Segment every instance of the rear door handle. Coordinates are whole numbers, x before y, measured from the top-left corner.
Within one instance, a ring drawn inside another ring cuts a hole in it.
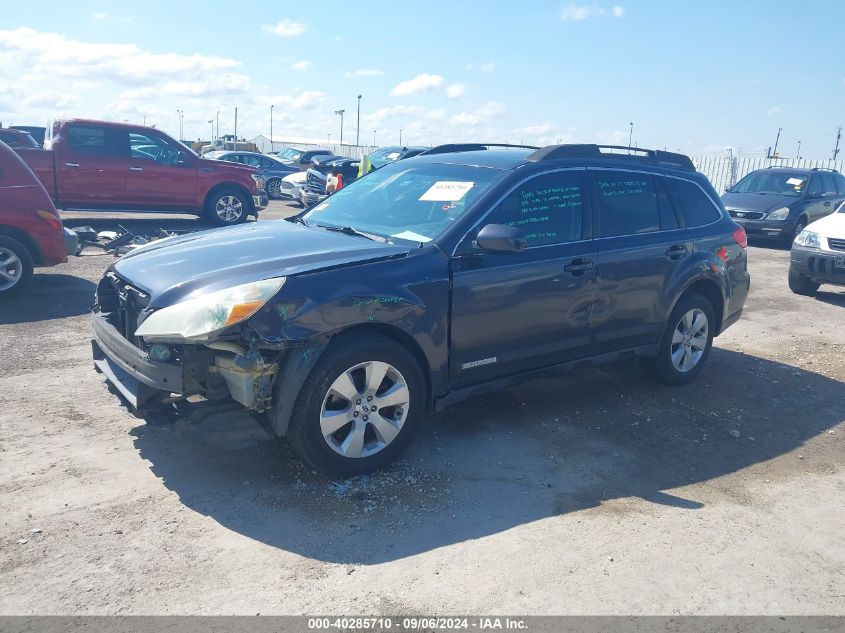
[[[682,258],[687,255],[687,250],[686,246],[682,245],[674,245],[665,251],[665,256],[671,260],[678,260]]]
[[[79,167],[79,163],[75,163],[67,162],[66,161],[65,166],[69,167],[73,167],[75,168]]]
[[[831,202],[829,201],[823,203],[823,206],[831,206]]]
[[[129,167],[129,170],[135,172],[141,172],[144,170],[140,167]]]
[[[578,258],[571,261],[563,267],[565,272],[570,273],[574,276],[578,276],[593,268],[593,261],[589,259]]]

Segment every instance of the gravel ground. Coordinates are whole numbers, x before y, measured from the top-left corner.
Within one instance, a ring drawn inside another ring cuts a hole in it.
[[[816,299],[791,295],[786,284],[788,250],[763,246],[750,248],[752,290],[743,319],[719,338],[706,368],[693,385],[671,389],[645,380],[634,363],[583,371],[470,400],[431,419],[403,461],[381,473],[337,482],[303,468],[287,450],[269,439],[247,414],[214,415],[200,423],[150,427],[129,414],[92,369],[87,312],[94,286],[112,256],[92,254],[35,274],[31,291],[0,306],[0,614],[359,614],[438,613],[579,614],[845,614],[845,470],[845,291],[825,285]],[[203,224],[190,217],[121,214],[107,218],[66,212],[65,224],[113,228],[119,220],[134,229],[197,228]],[[275,202],[262,218],[281,218],[293,209]]]

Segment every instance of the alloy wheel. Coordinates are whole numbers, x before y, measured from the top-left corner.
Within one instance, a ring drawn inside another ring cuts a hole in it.
[[[219,198],[216,204],[215,211],[218,217],[223,221],[227,223],[233,223],[238,221],[243,214],[243,206],[241,202],[237,197],[230,195],[224,195]]]
[[[703,310],[695,308],[685,313],[676,326],[674,331],[670,350],[672,363],[675,369],[684,373],[693,369],[699,362],[707,346],[709,329],[707,317]]]
[[[272,198],[277,199],[281,197],[281,181],[277,179],[272,179],[267,185],[267,191],[268,197]]]
[[[330,386],[323,400],[320,415],[321,434],[331,449],[343,457],[357,459],[374,455],[390,445],[399,434],[407,418],[410,399],[410,392],[406,381],[400,372],[390,364],[379,361],[368,361],[356,365],[341,373]]]
[[[16,253],[9,249],[0,246],[0,291],[7,291],[17,284],[23,275],[23,265]]]

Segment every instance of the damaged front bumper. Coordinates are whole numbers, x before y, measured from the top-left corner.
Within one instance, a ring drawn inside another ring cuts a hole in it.
[[[146,406],[168,400],[172,401],[198,393],[217,399],[227,395],[251,411],[266,411],[272,404],[272,388],[279,367],[276,362],[268,362],[257,352],[250,353],[233,344],[184,345],[182,361],[159,362],[152,360],[146,352],[122,336],[118,329],[112,325],[104,315],[93,312],[92,317],[92,349],[95,368],[105,376],[136,412],[142,411]]]

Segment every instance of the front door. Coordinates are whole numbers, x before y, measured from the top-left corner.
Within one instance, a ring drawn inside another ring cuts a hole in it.
[[[595,288],[595,248],[590,236],[589,198],[585,194],[584,169],[555,171],[532,177],[513,189],[479,224],[476,229],[491,224],[505,224],[521,228],[525,232],[527,247],[522,253],[495,253],[482,251],[473,243],[478,230],[473,230],[458,247],[451,260],[452,292],[450,373],[453,384],[468,384],[583,357],[590,353],[589,319]]]
[[[666,316],[667,302],[666,284],[670,283],[677,268],[686,265],[693,251],[694,244],[685,231],[679,228],[679,221],[658,177],[647,173],[620,170],[590,169],[597,206],[593,215],[598,254],[596,299],[591,322],[597,354],[656,343]]]
[[[90,208],[114,207],[119,209],[125,201],[126,189],[126,157],[122,153],[119,139],[120,129],[92,124],[72,123],[65,129],[66,138],[62,139],[55,155],[59,206]]]
[[[129,203],[141,208],[164,209],[193,208],[195,204],[197,181],[196,167],[193,163],[193,157],[180,146],[163,136],[150,132],[133,131],[129,133],[128,145],[127,196]]]

